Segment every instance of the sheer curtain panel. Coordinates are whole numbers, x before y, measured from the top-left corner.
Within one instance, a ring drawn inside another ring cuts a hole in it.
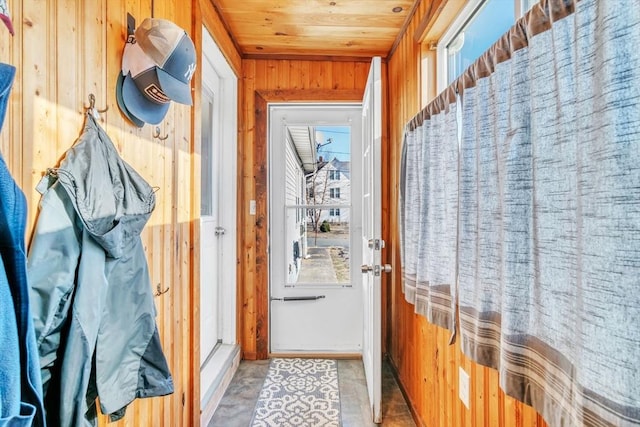
[[[401,180],[401,214],[403,273],[403,288],[406,300],[415,305],[415,311],[437,325],[455,332],[455,284],[457,252],[458,166],[458,141],[457,108],[454,91],[448,91],[449,97],[443,98],[436,114],[426,111],[412,123],[412,129],[406,132],[402,159],[406,175]]]

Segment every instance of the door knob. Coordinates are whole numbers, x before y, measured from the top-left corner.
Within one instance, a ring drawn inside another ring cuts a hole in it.
[[[224,235],[226,231],[223,227],[216,227],[215,230],[215,235],[217,236]]]
[[[362,265],[361,268],[362,273],[365,274],[371,272],[373,272],[375,276],[380,276],[382,272],[387,273],[391,273],[393,267],[389,264],[385,264],[383,265],[377,265],[373,266],[367,265]]]

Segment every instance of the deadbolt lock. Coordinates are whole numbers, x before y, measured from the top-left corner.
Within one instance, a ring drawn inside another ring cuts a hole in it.
[[[385,246],[385,241],[382,239],[371,239],[369,240],[368,241],[368,246],[369,248],[373,248],[375,250],[380,250],[384,248]]]

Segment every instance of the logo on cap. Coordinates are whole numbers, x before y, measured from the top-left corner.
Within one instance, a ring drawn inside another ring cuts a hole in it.
[[[144,88],[144,92],[147,97],[159,103],[167,103],[171,101],[162,91],[155,83],[151,83]]]
[[[193,64],[190,64],[187,70],[187,72],[185,72],[184,76],[187,81],[189,81],[191,80],[193,75],[195,72],[196,68],[196,64],[195,63],[191,63]]]

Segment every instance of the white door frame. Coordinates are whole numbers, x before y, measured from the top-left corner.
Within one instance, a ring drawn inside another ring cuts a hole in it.
[[[237,77],[207,29],[202,27],[202,82],[203,88],[213,93],[218,112],[214,126],[217,130],[215,137],[220,145],[218,162],[219,180],[217,187],[220,208],[218,212],[218,226],[225,230],[222,236],[200,237],[219,240],[218,260],[220,268],[220,284],[218,296],[218,305],[219,337],[225,350],[213,352],[215,357],[200,361],[201,369],[201,400],[203,412],[208,402],[214,397],[221,372],[228,367],[227,358],[237,352],[236,310],[237,290],[236,266],[237,226],[237,108],[238,101]],[[200,286],[212,278],[200,276]],[[222,357],[218,357],[218,353],[226,353]],[[201,336],[206,331],[200,331]]]

